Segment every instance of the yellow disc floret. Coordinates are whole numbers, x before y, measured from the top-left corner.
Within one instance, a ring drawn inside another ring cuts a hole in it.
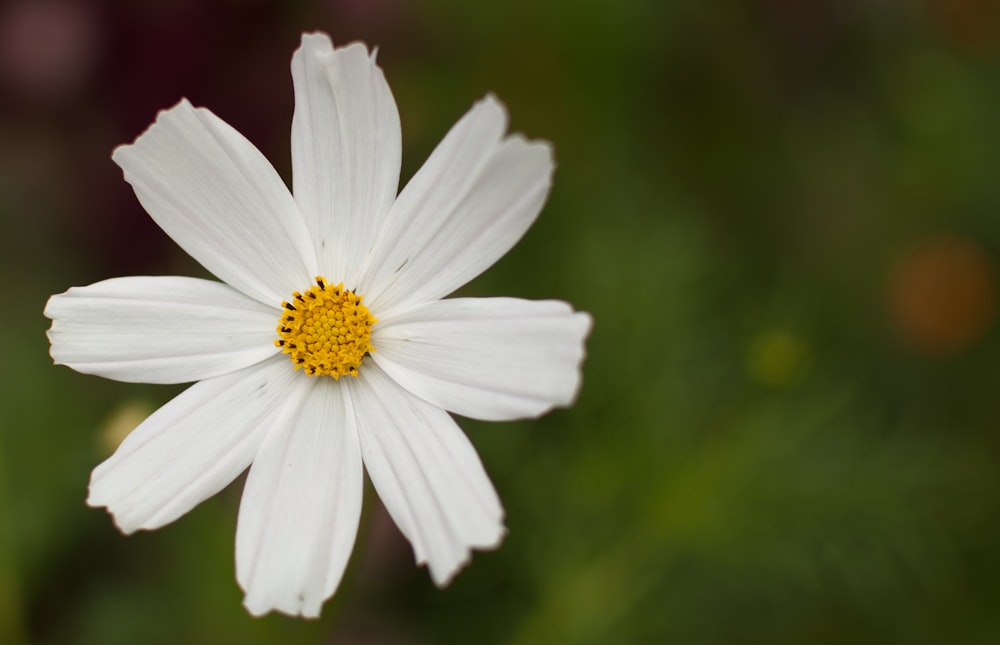
[[[363,297],[343,288],[343,284],[331,285],[319,275],[315,280],[316,284],[304,293],[294,292],[292,302],[282,302],[284,310],[277,329],[279,337],[275,342],[292,361],[296,370],[300,368],[309,375],[328,375],[336,379],[348,374],[355,377],[365,355],[375,351],[371,343],[371,328],[377,321],[362,302]]]

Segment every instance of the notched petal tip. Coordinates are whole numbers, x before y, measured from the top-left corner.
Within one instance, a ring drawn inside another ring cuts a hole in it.
[[[503,136],[501,138],[504,142],[517,141],[523,146],[544,148],[549,158],[549,162],[554,168],[555,164],[555,153],[554,146],[549,140],[531,138],[520,132],[507,132],[509,125],[509,111],[506,105],[494,92],[490,91],[473,104],[472,110],[479,110],[486,114],[492,113],[492,118],[500,120],[504,126],[500,129]]]
[[[506,152],[511,159],[511,163],[518,166],[535,165],[538,176],[545,176],[544,186],[546,191],[551,190],[554,182],[554,177],[556,166],[554,145],[550,141],[543,139],[533,139],[520,132],[514,132],[507,135],[502,142]]]
[[[303,32],[301,35],[300,41],[302,45],[309,44],[314,44],[321,47],[327,45],[332,49],[332,39],[327,33],[319,30]]]
[[[494,92],[489,91],[473,105],[484,105],[500,111],[503,113],[505,117],[508,115],[508,111],[505,105]]]
[[[66,291],[60,293],[51,295],[47,300],[42,314],[51,321],[56,322],[62,314],[62,305],[67,299],[72,298],[78,294],[76,293],[84,287],[69,287]]]
[[[105,510],[112,520],[113,524],[118,531],[124,535],[130,535],[143,528],[142,526],[132,524],[125,521],[116,514],[110,507],[111,502],[95,499],[92,488],[86,500],[87,506],[96,509],[101,509]]]
[[[124,169],[124,164],[129,161],[125,158],[129,153],[129,151],[152,131],[162,125],[165,120],[169,118],[178,111],[195,111],[204,110],[204,108],[195,108],[186,97],[182,97],[177,103],[170,107],[159,110],[153,122],[148,126],[130,143],[121,144],[113,148],[111,155],[112,160],[118,165]]]
[[[581,340],[585,341],[593,330],[593,317],[589,312],[583,311],[577,311],[572,315],[578,320],[579,320],[582,327],[580,331],[581,335]]]
[[[306,53],[316,57],[328,63],[333,56],[347,52],[353,52],[361,49],[374,63],[378,50],[377,46],[369,49],[367,44],[361,41],[351,41],[345,45],[335,46],[331,38],[327,33],[320,31],[304,32],[301,37],[300,48],[294,54]]]
[[[466,115],[467,116],[474,113],[480,116],[491,120],[498,121],[501,125],[498,129],[502,138],[509,126],[509,112],[505,104],[493,92],[489,92],[474,103],[472,107]]]
[[[301,595],[297,596],[293,604],[281,604],[268,601],[245,592],[242,604],[249,614],[255,618],[261,618],[271,613],[279,613],[294,618],[300,618],[308,620],[315,620],[320,618],[322,605],[314,606],[310,603],[307,607],[307,600]]]
[[[501,518],[501,522],[493,539],[480,541],[467,544],[463,556],[446,567],[436,567],[429,563],[426,558],[417,561],[417,565],[427,568],[433,582],[438,589],[443,589],[450,585],[460,572],[472,563],[474,552],[496,551],[502,544],[508,532]]]
[[[46,337],[49,343],[49,354],[56,366],[60,364],[53,353],[54,346],[58,332],[55,329],[57,324],[56,315],[53,310],[54,306],[53,301],[62,294],[49,296],[43,311],[43,315],[52,322],[46,330]]]
[[[88,493],[85,502],[87,506],[96,509],[103,509],[111,518],[116,529],[124,535],[130,535],[144,528],[140,523],[135,521],[134,514],[130,522],[128,511],[130,507],[124,507],[117,509],[112,508],[115,504],[114,495],[108,487],[100,482],[102,468],[99,466],[92,471],[88,485]]]
[[[593,329],[593,317],[587,312],[577,311],[572,314],[572,318],[576,326],[574,331],[578,338],[579,348],[576,365],[576,382],[568,399],[564,402],[552,407],[568,408],[573,406],[578,398],[583,384],[583,365],[587,357],[587,351],[586,342]]]
[[[60,339],[60,331],[61,323],[59,310],[61,301],[68,296],[77,287],[73,287],[60,294],[55,294],[49,297],[43,310],[43,315],[52,322],[49,327],[45,332],[49,345],[48,353],[54,365],[68,365],[58,357],[61,352],[59,347]]]

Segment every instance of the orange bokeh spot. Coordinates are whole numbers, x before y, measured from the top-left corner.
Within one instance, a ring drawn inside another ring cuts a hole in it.
[[[932,26],[957,46],[971,53],[988,54],[996,54],[1000,49],[1000,5],[994,0],[925,0],[924,5]]]
[[[891,324],[899,339],[910,349],[923,355],[938,356],[954,355],[979,341],[989,329],[995,317],[997,302],[993,268],[990,259],[978,244],[969,238],[953,235],[942,235],[927,239],[902,257],[888,277],[887,306]]]

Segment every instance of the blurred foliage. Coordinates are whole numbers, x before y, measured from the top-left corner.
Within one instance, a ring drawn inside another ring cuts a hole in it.
[[[16,296],[0,333],[0,642],[9,643],[722,643],[994,643],[1000,641],[1000,559],[994,546],[1000,531],[1000,347],[994,323],[1000,238],[1000,14],[984,0],[928,0],[892,3],[830,0],[536,2],[230,0],[135,3],[13,0],[0,8],[0,276]],[[346,579],[318,622],[247,616],[233,574],[233,538],[241,481],[164,530],[124,538],[104,513],[84,506],[88,475],[129,421],[180,390],[108,382],[50,366],[41,312],[47,295],[113,275],[200,272],[144,215],[107,155],[183,95],[210,108],[249,136],[288,178],[288,129],[293,105],[287,63],[303,29],[374,44],[400,106],[404,132],[404,179],[413,173],[449,126],[482,94],[493,90],[510,108],[513,129],[554,141],[559,162],[554,192],[540,220],[519,246],[463,293],[566,299],[596,318],[578,405],[536,421],[494,425],[463,420],[506,505],[510,533],[499,551],[478,554],[446,591],[435,590],[369,490],[361,533]]]

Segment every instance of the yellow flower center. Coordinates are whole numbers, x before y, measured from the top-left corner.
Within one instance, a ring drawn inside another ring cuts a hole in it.
[[[377,321],[362,302],[363,297],[343,288],[343,284],[331,285],[321,276],[316,276],[314,285],[304,293],[294,292],[292,302],[282,302],[284,310],[277,329],[279,337],[275,342],[292,361],[296,370],[301,369],[309,375],[330,375],[336,380],[345,375],[358,376],[358,369],[367,353],[376,352],[370,341],[372,327]]]

